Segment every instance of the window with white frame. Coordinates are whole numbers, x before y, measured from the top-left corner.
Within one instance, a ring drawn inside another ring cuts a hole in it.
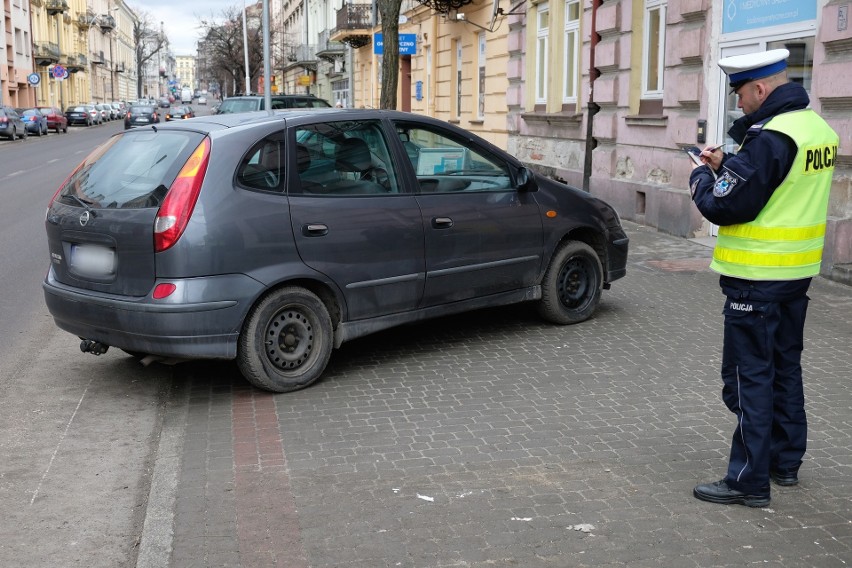
[[[486,49],[486,37],[484,32],[480,32],[478,35],[478,91],[477,118],[480,120],[484,120],[485,112],[485,83],[486,75],[485,71]]]
[[[654,98],[662,99],[663,93],[666,11],[667,0],[644,0],[644,40],[642,76],[642,97],[647,99]]]
[[[580,6],[579,0],[565,0],[564,49],[563,103],[577,103],[577,86],[579,58],[579,44]]]
[[[535,100],[536,104],[546,104],[547,100],[548,75],[549,63],[548,59],[549,55],[549,7],[547,3],[542,3],[537,6],[536,22],[536,57],[535,82]]]
[[[428,113],[430,107],[431,101],[432,66],[432,55],[431,46],[425,46],[426,71],[425,92],[426,109]]]

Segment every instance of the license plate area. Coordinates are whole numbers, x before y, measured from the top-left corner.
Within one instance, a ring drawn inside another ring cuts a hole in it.
[[[72,244],[69,267],[71,271],[80,275],[103,278],[115,275],[115,251],[110,248],[94,245],[86,245]]]

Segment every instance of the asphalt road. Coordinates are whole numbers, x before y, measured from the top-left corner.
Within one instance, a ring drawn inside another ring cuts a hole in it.
[[[0,141],[0,196],[4,220],[0,225],[0,394],[2,405],[0,419],[0,566],[134,566],[148,496],[150,471],[171,370],[166,367],[144,367],[120,353],[107,353],[107,364],[91,365],[96,361],[80,353],[77,340],[54,325],[44,305],[41,282],[49,264],[43,218],[49,201],[60,184],[93,148],[124,127],[120,120],[93,127],[70,127],[68,133],[29,138],[25,141]]]

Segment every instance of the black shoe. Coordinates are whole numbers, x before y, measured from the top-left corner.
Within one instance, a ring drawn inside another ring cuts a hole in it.
[[[773,482],[780,486],[793,486],[798,485],[799,481],[796,473],[782,472],[778,471],[770,470],[770,477]]]
[[[741,504],[750,507],[764,507],[770,504],[770,496],[752,495],[730,488],[724,479],[717,482],[699,485],[694,488],[693,494],[697,499],[709,502],[721,504]]]

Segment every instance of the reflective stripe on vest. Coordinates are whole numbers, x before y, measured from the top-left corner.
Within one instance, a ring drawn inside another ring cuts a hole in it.
[[[710,268],[722,274],[753,280],[783,280],[805,278],[819,274],[825,235],[828,201],[839,137],[812,109],[779,114],[764,125],[763,130],[775,130],[788,136],[796,143],[798,150],[790,170],[757,218],[748,223],[720,227]]]

